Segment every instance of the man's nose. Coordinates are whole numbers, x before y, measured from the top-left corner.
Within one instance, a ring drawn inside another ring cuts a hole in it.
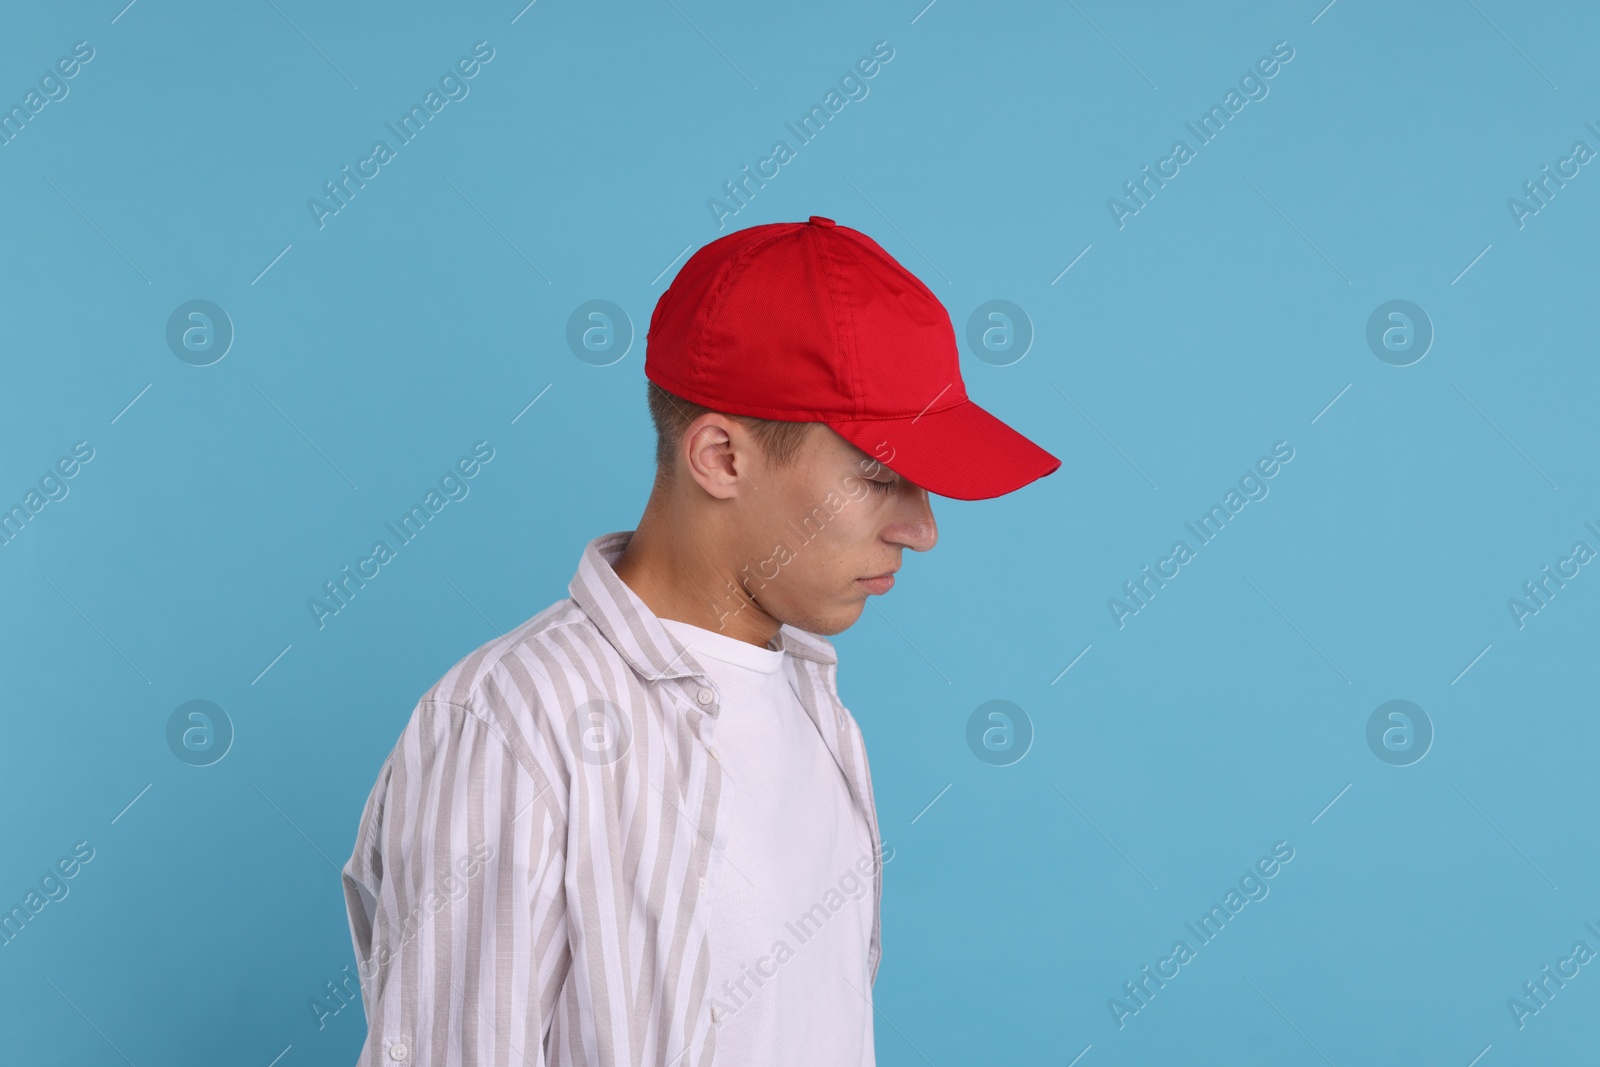
[[[912,514],[895,527],[892,539],[915,551],[924,552],[933,548],[937,542],[938,532],[928,492],[920,487],[916,487],[911,499]]]

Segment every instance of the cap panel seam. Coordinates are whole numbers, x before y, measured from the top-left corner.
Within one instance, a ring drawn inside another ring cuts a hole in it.
[[[849,381],[852,417],[860,417],[863,406],[863,391],[859,365],[860,353],[854,326],[853,305],[846,294],[841,295],[840,288],[831,283],[843,280],[843,271],[838,269],[841,265],[835,251],[819,228],[813,228],[825,276],[830,283],[825,287],[835,334],[834,340],[842,350],[844,369]],[[844,350],[845,333],[848,332],[849,350]],[[848,331],[844,328],[848,317]]]
[[[706,299],[706,307],[700,318],[700,327],[696,341],[696,354],[704,354],[708,337],[714,321],[718,318],[725,303],[730,286],[747,269],[752,258],[794,228],[794,224],[774,224],[778,229],[774,232],[749,242],[748,246],[724,264],[720,277],[716,281]]]

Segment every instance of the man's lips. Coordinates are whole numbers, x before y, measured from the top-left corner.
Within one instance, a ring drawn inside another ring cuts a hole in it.
[[[874,595],[882,595],[886,593],[893,587],[895,580],[893,572],[884,575],[870,578],[859,578],[854,581],[859,587]]]

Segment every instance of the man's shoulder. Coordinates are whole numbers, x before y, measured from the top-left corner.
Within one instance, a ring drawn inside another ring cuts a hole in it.
[[[535,781],[537,795],[559,807],[564,796],[571,735],[560,705],[579,648],[591,648],[598,631],[581,607],[568,597],[553,603],[512,630],[481,645],[460,658],[421,695],[381,769],[362,816],[355,856],[347,870],[374,886],[382,876],[380,835],[387,807],[410,791],[430,795],[464,776],[480,782],[491,763],[504,769],[506,755]],[[516,788],[513,775],[503,770],[494,777],[503,791]],[[448,763],[451,773],[438,773]]]
[[[461,657],[423,694],[418,704],[444,704],[459,707],[479,716],[512,713],[520,717],[536,712],[541,704],[541,692],[549,695],[553,682],[563,680],[579,667],[583,657],[615,655],[601,632],[578,604],[568,597],[555,602],[505,634],[488,641]]]
[[[440,758],[457,761],[485,759],[489,753],[478,736],[487,731],[509,755],[545,789],[566,780],[574,741],[571,709],[566,706],[583,687],[580,680],[592,674],[597,663],[622,660],[584,610],[570,598],[562,598],[508,632],[481,645],[456,661],[417,701],[381,775],[378,787],[397,760],[418,760],[425,766]]]

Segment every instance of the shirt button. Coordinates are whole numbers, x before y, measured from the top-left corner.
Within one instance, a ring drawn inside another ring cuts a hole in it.
[[[408,1058],[409,1053],[408,1046],[403,1042],[396,1042],[390,1046],[388,1051],[391,1059],[398,1061],[402,1061]]]
[[[699,889],[702,893],[706,891],[707,887],[707,880],[702,876],[699,880]]]
[[[698,702],[703,705],[708,705],[714,700],[714,693],[708,688],[703,688],[698,691],[697,698]]]
[[[712,758],[720,761],[720,756],[715,746],[708,746],[708,752]]]

